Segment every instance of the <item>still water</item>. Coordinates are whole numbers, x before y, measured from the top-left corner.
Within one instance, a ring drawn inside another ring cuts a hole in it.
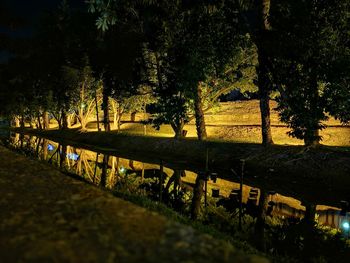
[[[209,206],[222,207],[234,217],[244,220],[244,216],[248,215],[254,219],[263,213],[271,219],[283,220],[293,222],[297,222],[308,216],[320,225],[346,231],[350,217],[350,213],[345,210],[346,203],[337,207],[331,207],[320,204],[312,206],[304,206],[301,201],[294,198],[282,195],[274,191],[267,192],[262,189],[241,183],[238,174],[237,181],[230,181],[220,178],[220,173],[209,173],[195,171],[185,167],[175,167],[159,160],[147,163],[136,159],[127,159],[117,156],[112,153],[105,154],[34,136],[12,133],[3,137],[4,144],[9,148],[49,163],[67,173],[77,175],[84,180],[91,183],[111,190],[120,189],[129,193],[144,195],[153,200],[163,202],[178,212],[196,217],[204,207]]]

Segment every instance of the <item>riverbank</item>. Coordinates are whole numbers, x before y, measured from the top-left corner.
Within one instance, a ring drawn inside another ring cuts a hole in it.
[[[295,197],[304,203],[337,206],[341,200],[350,200],[348,189],[350,185],[350,152],[348,147],[321,147],[316,149],[299,146],[273,146],[266,148],[258,144],[242,144],[212,141],[202,142],[193,139],[175,140],[171,138],[147,137],[139,136],[121,135],[114,132],[81,132],[77,130],[57,131],[59,130],[42,131],[25,129],[23,132],[41,136],[68,144],[77,146],[96,151],[109,153],[126,158],[147,162],[157,160],[164,162],[166,166],[174,168],[179,167],[199,171],[205,171],[206,156],[208,155],[208,162],[209,170],[220,172],[222,178],[238,181],[238,177],[229,172],[233,168],[238,174],[240,170],[240,160],[245,160],[245,183],[258,187],[262,187],[268,191],[273,190],[285,195]]]
[[[142,262],[267,262],[266,260],[253,256],[245,255],[227,243],[199,233],[190,228],[168,220],[164,217],[122,200],[103,190],[66,176],[47,165],[37,161],[28,159],[12,152],[0,146],[0,191],[2,198],[0,204],[1,211],[0,216],[1,227],[0,232],[0,262]]]

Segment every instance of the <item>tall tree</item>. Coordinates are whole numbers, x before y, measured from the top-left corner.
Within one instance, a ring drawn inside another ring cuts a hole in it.
[[[258,83],[260,102],[261,121],[262,139],[262,144],[267,145],[273,144],[271,129],[270,110],[270,95],[272,88],[272,82],[270,78],[269,61],[269,56],[266,50],[266,39],[269,35],[268,33],[271,29],[270,20],[270,10],[271,0],[259,0],[257,5],[258,9],[258,27],[254,38],[257,47],[258,55],[258,61],[259,63],[257,71],[258,77]]]
[[[349,50],[347,37],[349,30],[349,2],[344,0],[336,1],[323,1],[313,0],[309,1],[299,0],[294,1],[278,0],[272,7],[272,17],[271,21],[274,29],[278,47],[275,52],[275,57],[273,73],[280,90],[279,108],[281,119],[291,127],[290,135],[299,139],[303,139],[306,145],[318,145],[321,139],[318,131],[326,126],[322,123],[328,118],[326,111],[347,121],[348,117],[339,112],[346,110],[348,113],[347,98],[349,85],[346,79],[344,70],[339,70],[339,65],[343,65],[344,69],[349,69],[349,62],[345,62],[349,55]],[[329,102],[334,99],[333,104]]]
[[[223,2],[213,3],[209,1],[198,2],[182,1],[144,1],[131,4],[122,2],[90,1],[91,10],[100,12],[100,17],[97,21],[97,26],[105,30],[112,25],[120,23],[121,17],[117,17],[118,10],[124,5],[133,11],[134,16],[137,17],[141,33],[143,37],[143,60],[144,66],[151,70],[153,77],[152,81],[146,76],[146,83],[154,87],[154,91],[158,98],[154,123],[156,127],[165,123],[170,124],[174,130],[176,138],[180,138],[184,135],[183,130],[184,125],[189,121],[189,113],[194,109],[199,140],[206,138],[202,93],[200,82],[206,81],[209,75],[219,74],[228,58],[230,58],[233,50],[232,45],[237,43],[234,27],[232,25],[232,17],[233,7],[228,0],[226,6]]]

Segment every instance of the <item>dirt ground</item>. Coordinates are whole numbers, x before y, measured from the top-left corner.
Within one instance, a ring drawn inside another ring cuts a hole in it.
[[[197,233],[191,228],[172,222],[159,215],[117,198],[99,188],[87,184],[64,175],[45,164],[16,154],[0,146],[0,246],[0,262],[6,263],[21,262],[119,262],[268,262],[264,259],[243,254],[225,242],[217,240],[210,236]]]

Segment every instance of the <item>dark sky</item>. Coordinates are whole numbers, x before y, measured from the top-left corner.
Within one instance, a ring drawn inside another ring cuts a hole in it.
[[[6,27],[2,26],[1,31],[9,34],[16,37],[26,37],[31,35],[34,30],[34,26],[43,12],[57,8],[61,0],[1,0],[3,3],[4,9],[10,19],[14,21],[20,21],[18,26],[16,24],[15,28],[11,27]]]
[[[59,6],[62,0],[0,0],[0,16],[4,17],[2,22],[0,18],[0,34],[4,34],[11,37],[16,38],[27,38],[32,36],[35,31],[35,27],[39,20],[43,12],[54,10]],[[86,8],[84,0],[69,0],[68,2],[71,7],[76,8]],[[5,50],[1,50],[1,45],[0,47],[0,63],[6,61],[9,57],[9,53]]]
[[[8,15],[18,19],[24,23],[23,25],[15,30],[11,30],[7,28],[2,27],[2,30],[7,32],[21,37],[25,37],[32,34],[35,29],[35,25],[38,21],[40,17],[43,12],[56,9],[60,4],[63,0],[0,0],[6,11],[7,11]],[[68,2],[71,7],[78,8],[85,8],[84,0],[70,0]],[[10,31],[15,31],[11,33]]]

